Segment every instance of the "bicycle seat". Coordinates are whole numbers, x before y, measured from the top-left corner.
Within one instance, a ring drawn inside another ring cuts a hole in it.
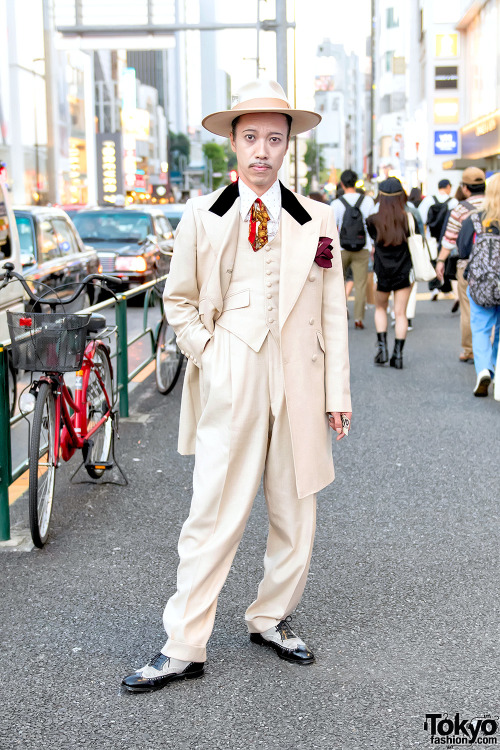
[[[104,329],[107,325],[106,319],[103,315],[99,314],[92,314],[87,327],[87,333],[89,334],[94,333],[98,333]]]

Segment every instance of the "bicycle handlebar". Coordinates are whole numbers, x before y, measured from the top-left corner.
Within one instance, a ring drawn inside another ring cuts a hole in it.
[[[51,299],[44,296],[38,297],[33,293],[23,276],[18,273],[14,270],[14,264],[8,262],[4,264],[5,273],[0,275],[0,290],[14,278],[19,281],[32,301],[36,303],[41,303],[49,305],[69,304],[76,300],[88,283],[95,279],[106,281],[119,284],[123,283],[123,279],[111,275],[97,274],[91,274],[85,277],[78,285],[77,289],[71,297],[63,301],[60,299]]]

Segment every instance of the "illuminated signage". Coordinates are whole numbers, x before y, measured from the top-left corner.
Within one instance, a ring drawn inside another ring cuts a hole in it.
[[[458,89],[458,66],[435,66],[435,89]]]
[[[470,158],[482,158],[496,155],[500,153],[500,109],[470,123],[462,129],[462,156]]]
[[[439,124],[452,123],[459,123],[459,98],[443,98],[434,100],[434,122]]]
[[[441,58],[450,58],[458,56],[458,34],[454,33],[450,34],[436,34],[436,57]]]
[[[435,155],[458,155],[458,131],[454,130],[450,131],[435,131],[434,136],[434,151]]]
[[[107,134],[99,133],[97,137],[98,173],[98,198],[100,203],[107,202],[116,195],[124,192],[123,187],[122,143],[120,133]]]

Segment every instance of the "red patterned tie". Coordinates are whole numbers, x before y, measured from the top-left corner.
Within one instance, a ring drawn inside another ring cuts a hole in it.
[[[254,251],[258,251],[262,247],[268,242],[267,222],[270,218],[265,206],[259,197],[253,204],[251,208],[249,235],[249,241]],[[257,222],[259,222],[259,225],[257,229]]]

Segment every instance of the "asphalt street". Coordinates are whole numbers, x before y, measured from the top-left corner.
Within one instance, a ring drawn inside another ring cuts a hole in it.
[[[58,473],[50,541],[42,551],[0,553],[2,613],[0,744],[6,750],[124,749],[269,750],[286,747],[301,750],[382,750],[432,747],[430,734],[423,726],[428,713],[470,718],[500,714],[499,594],[499,443],[500,401],[473,398],[474,366],[459,363],[459,319],[450,313],[451,301],[419,302],[413,331],[408,334],[403,371],[375,367],[373,310],[369,310],[366,331],[350,330],[354,416],[351,436],[333,447],[337,480],[319,495],[317,536],[308,586],[291,624],[316,653],[316,665],[301,667],[281,661],[274,652],[249,643],[243,617],[261,578],[267,518],[261,491],[219,602],[204,678],[172,685],[152,694],[133,695],[121,692],[120,678],[142,664],[163,645],[162,610],[175,585],[178,534],[189,508],[193,460],[175,452],[181,384],[166,398],[155,391],[153,375],[134,391],[132,417],[121,422],[117,456],[129,478],[129,487],[68,484],[76,459]],[[27,508],[24,496],[11,507],[14,529],[27,527]]]

